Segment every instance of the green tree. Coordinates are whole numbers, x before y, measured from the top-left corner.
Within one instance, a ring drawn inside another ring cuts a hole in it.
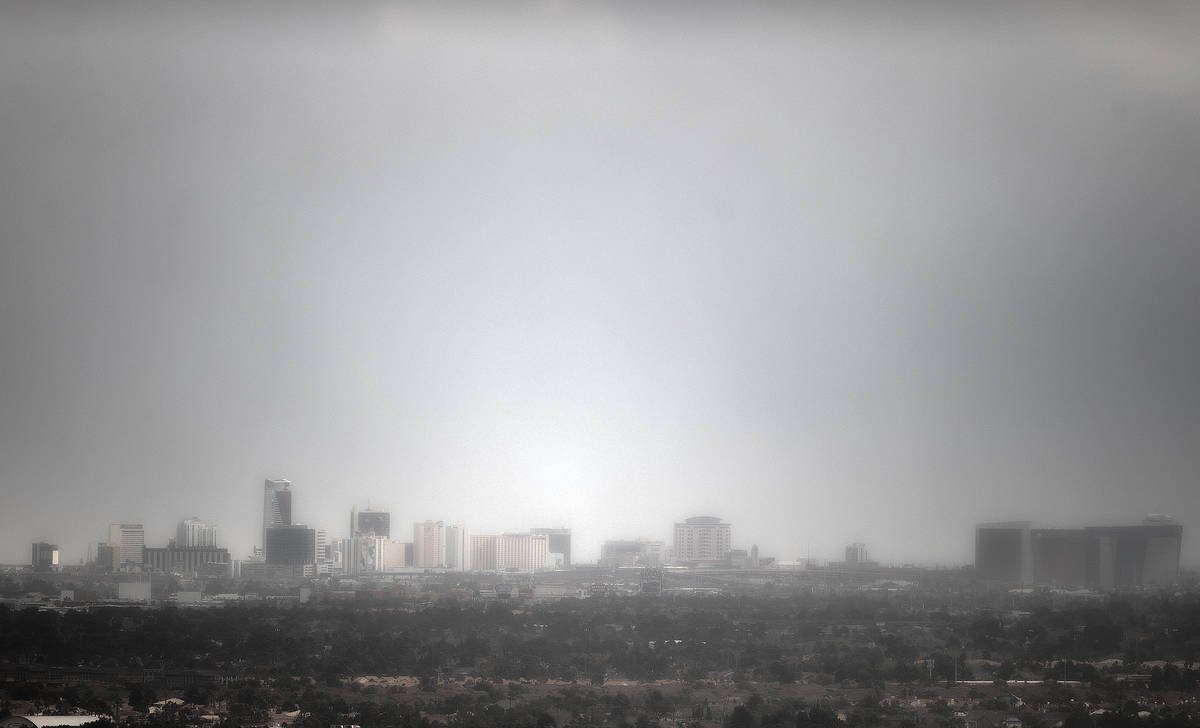
[[[755,728],[756,721],[753,714],[749,709],[742,705],[737,705],[730,714],[725,723],[726,728]]]
[[[157,701],[157,695],[151,686],[141,683],[136,683],[129,686],[128,703],[133,710],[144,713],[148,711],[149,706],[153,703]]]

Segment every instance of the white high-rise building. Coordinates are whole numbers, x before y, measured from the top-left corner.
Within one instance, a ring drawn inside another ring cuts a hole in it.
[[[177,528],[176,547],[216,547],[216,526],[205,522],[196,517],[192,517],[181,521]]]
[[[845,562],[848,564],[866,564],[869,560],[869,554],[867,546],[863,543],[857,542],[846,546],[845,551]]]
[[[549,548],[550,537],[545,534],[517,533],[509,533],[500,535],[471,535],[467,539],[469,562],[465,568],[476,571],[506,571],[529,572],[543,571],[552,567]]]
[[[144,545],[145,541],[143,524],[110,524],[108,544],[118,553],[115,561],[119,564],[131,563],[140,565],[143,561]]]
[[[446,542],[445,547],[447,568],[459,571],[471,571],[471,543],[468,530],[464,522],[457,522],[446,527]]]
[[[718,562],[728,560],[731,549],[731,524],[721,522],[719,518],[707,516],[686,518],[685,522],[674,524],[674,556],[677,563]]]
[[[549,560],[549,538],[543,534],[513,533],[500,535],[497,539],[495,549],[497,571],[509,571],[530,572],[546,570]]]
[[[413,554],[413,566],[420,568],[441,568],[445,566],[445,529],[443,521],[427,521],[414,523]]]
[[[470,535],[469,540],[469,560],[471,571],[496,571],[496,564],[497,542],[500,537],[493,535]]]
[[[330,543],[327,531],[320,529],[314,529],[316,567],[316,573],[323,574],[332,573],[334,569],[333,565],[335,560],[331,555]]]

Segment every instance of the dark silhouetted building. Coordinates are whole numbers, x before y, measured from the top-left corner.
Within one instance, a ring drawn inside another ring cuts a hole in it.
[[[567,528],[534,528],[529,531],[533,535],[544,535],[548,537],[548,545],[549,557],[551,565],[560,564],[562,568],[570,568],[572,564],[571,555],[571,530]]]
[[[36,542],[32,544],[32,558],[31,563],[32,567],[35,571],[44,572],[50,571],[59,567],[59,553],[58,546],[44,542]]]
[[[1182,536],[1182,525],[1162,520],[1147,519],[1141,526],[1089,527],[1084,529],[1088,543],[1086,571],[1088,585],[1105,588],[1174,584],[1178,579],[1178,575]]]
[[[316,531],[301,524],[277,526],[267,529],[265,547],[265,563],[269,565],[278,565],[301,566],[316,564]]]
[[[976,530],[976,551],[975,570],[978,577],[987,581],[1017,584],[1029,584],[1032,579],[1032,567],[1030,541],[1030,524],[1026,522],[1008,522],[1004,523],[980,524]]]
[[[291,482],[284,479],[267,479],[264,484],[263,533],[263,545],[266,549],[267,530],[274,527],[292,525],[292,494],[290,490]]]
[[[1085,529],[1051,529],[1039,528],[1030,530],[1030,541],[1032,565],[1032,582],[1037,585],[1062,587],[1079,586],[1089,583],[1086,574],[1087,539]]]
[[[390,512],[368,509],[360,511],[355,506],[351,514],[351,537],[374,533],[375,538],[390,538]]]
[[[105,571],[110,571],[118,569],[120,565],[119,557],[120,553],[119,547],[105,542],[98,544],[96,554],[96,566]]]
[[[1155,515],[1136,526],[1089,526],[1079,529],[1031,528],[1027,522],[983,524],[976,529],[976,572],[979,578],[1000,583],[1060,587],[1114,588],[1172,584],[1178,580],[1183,526],[1168,518]]]

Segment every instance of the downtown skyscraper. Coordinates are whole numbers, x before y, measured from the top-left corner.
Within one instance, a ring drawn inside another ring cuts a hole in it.
[[[284,479],[266,479],[264,486],[263,529],[262,545],[266,547],[268,529],[279,526],[292,526],[292,495],[290,490],[291,482]]]

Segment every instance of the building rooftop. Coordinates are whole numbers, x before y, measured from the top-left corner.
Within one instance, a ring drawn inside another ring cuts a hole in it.
[[[68,715],[64,716],[44,715],[32,715],[30,716],[11,716],[0,721],[0,728],[51,728],[59,726],[65,726],[72,727],[81,726],[101,720],[99,715]]]

